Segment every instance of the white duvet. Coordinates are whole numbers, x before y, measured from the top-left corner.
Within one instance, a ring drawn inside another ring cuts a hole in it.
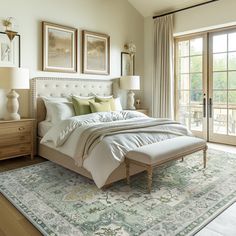
[[[82,166],[90,172],[97,186],[100,188],[104,185],[111,173],[123,162],[125,153],[134,148],[153,143],[166,139],[175,137],[178,135],[191,135],[191,132],[184,126],[178,123],[174,122],[171,124],[158,125],[158,131],[153,128],[153,132],[144,132],[143,130],[139,132],[134,132],[130,131],[126,133],[116,133],[112,135],[101,137],[97,143],[90,148],[87,157],[84,159],[78,155],[81,147],[79,142],[83,137],[85,131],[93,126],[107,126],[123,124],[153,121],[158,119],[151,118],[141,113],[134,111],[120,111],[118,112],[102,112],[79,116],[77,116],[64,120],[52,127],[42,139],[40,143],[48,145],[73,158],[78,166]]]

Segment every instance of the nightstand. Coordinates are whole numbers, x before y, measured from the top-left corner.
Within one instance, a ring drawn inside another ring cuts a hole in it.
[[[8,159],[10,158],[22,156],[30,155],[31,159],[33,159],[34,155],[33,144],[34,146],[34,119],[22,119],[20,120],[0,121],[0,160]]]
[[[148,109],[142,108],[138,108],[140,109],[136,109],[136,111],[140,112],[146,115],[148,115]]]

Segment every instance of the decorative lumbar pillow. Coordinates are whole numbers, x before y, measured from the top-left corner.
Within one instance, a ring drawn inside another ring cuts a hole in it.
[[[53,102],[45,101],[45,104],[47,111],[50,111],[50,116],[51,114],[50,121],[53,123],[57,123],[68,118],[75,116],[75,113],[73,105],[71,102]]]
[[[93,98],[88,98],[90,99],[84,98],[83,99],[76,96],[72,96],[72,102],[75,110],[75,114],[78,115],[83,115],[91,113],[91,110],[89,102],[93,102],[96,100]]]
[[[47,102],[70,102],[70,99],[67,97],[50,97],[42,96],[41,98],[43,99],[46,109],[46,116],[45,120],[50,122],[52,119],[52,113],[50,108],[52,107],[48,106],[47,108],[46,103]]]
[[[97,96],[96,94],[95,101],[98,102],[110,102],[111,110],[114,111],[119,111],[123,110],[121,104],[119,96],[118,98],[113,98],[113,96],[107,96],[101,97],[103,96]]]
[[[108,112],[112,111],[111,108],[109,100],[108,102],[89,102],[90,107],[92,112],[94,113],[95,112]]]
[[[115,103],[113,97],[114,96],[110,96],[104,97],[96,96],[95,98],[95,102],[109,102],[110,104],[110,106],[112,111],[116,111],[116,108]]]

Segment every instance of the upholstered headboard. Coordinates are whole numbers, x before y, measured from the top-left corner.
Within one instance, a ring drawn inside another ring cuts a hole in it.
[[[105,96],[112,95],[116,96],[116,91],[119,86],[117,80],[94,80],[86,79],[64,78],[32,78],[31,81],[31,95],[32,99],[31,110],[32,116],[36,119],[37,123],[41,121],[45,120],[46,112],[45,106],[43,101],[41,97],[43,96],[58,97],[65,97],[71,95],[71,94],[83,96],[88,96],[92,94],[96,94],[101,96]]]

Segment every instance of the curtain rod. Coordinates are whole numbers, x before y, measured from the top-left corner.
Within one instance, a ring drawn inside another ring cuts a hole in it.
[[[153,16],[153,19],[157,18],[171,14],[186,10],[200,6],[204,5],[218,1],[220,0],[212,0],[210,1],[209,1],[201,3],[187,7],[180,9],[170,12],[165,13],[160,15]]]

